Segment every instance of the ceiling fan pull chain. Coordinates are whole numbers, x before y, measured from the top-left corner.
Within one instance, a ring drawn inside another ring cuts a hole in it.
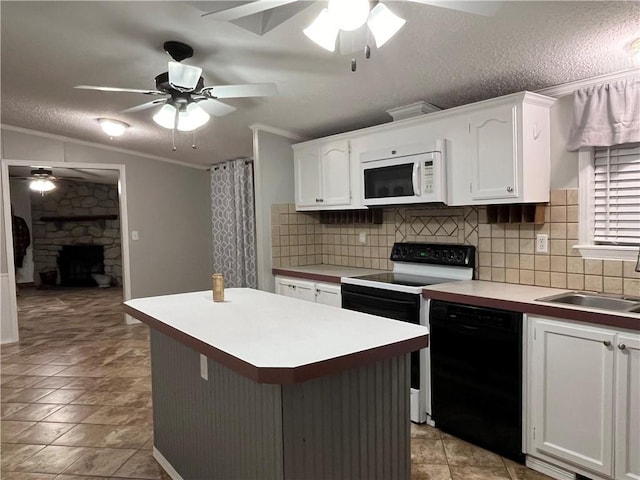
[[[175,144],[175,135],[176,129],[178,125],[179,113],[179,109],[175,107],[175,114],[173,126],[172,131],[172,151],[176,152],[177,148]]]
[[[195,129],[192,133],[192,149],[196,150],[197,148],[195,140]]]

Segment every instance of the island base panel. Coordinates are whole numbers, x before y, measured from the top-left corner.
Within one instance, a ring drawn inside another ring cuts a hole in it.
[[[409,374],[410,366],[408,354],[329,376],[289,385],[258,384],[208,358],[208,381],[201,378],[200,353],[152,328],[151,344],[154,420],[154,447],[183,480],[366,480],[410,480]]]

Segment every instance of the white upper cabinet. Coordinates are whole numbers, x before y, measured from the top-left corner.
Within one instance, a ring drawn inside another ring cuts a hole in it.
[[[295,201],[297,210],[321,210],[341,208],[349,208],[351,201],[351,163],[348,139],[328,142],[315,142],[310,145],[295,145],[294,150],[295,190]]]
[[[518,169],[517,134],[516,130],[517,118],[517,107],[512,104],[475,112],[469,116],[470,145],[469,154],[472,175],[471,180],[471,195],[473,200],[483,200],[499,198],[513,198],[518,196],[518,184],[517,179]]]
[[[466,141],[466,155],[458,157],[451,165],[452,184],[449,201],[449,205],[459,205],[548,202],[550,193],[550,117],[549,110],[555,99],[531,93],[524,92],[481,102],[456,109],[459,119],[466,123],[468,134]]]
[[[346,139],[325,144],[321,146],[320,152],[321,185],[322,199],[322,203],[329,206],[338,205],[349,205],[351,199],[350,176],[350,160],[349,143]]]
[[[550,192],[550,108],[555,99],[528,92],[514,94],[445,110],[294,145],[296,210],[336,210],[365,208],[361,201],[360,156],[369,152],[387,149],[395,149],[414,144],[436,144],[437,139],[446,140],[447,204],[451,206],[549,202]]]

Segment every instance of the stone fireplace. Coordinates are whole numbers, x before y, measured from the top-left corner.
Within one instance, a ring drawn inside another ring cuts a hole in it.
[[[117,186],[85,182],[58,181],[56,189],[43,195],[33,192],[31,199],[32,209],[34,266],[35,272],[48,272],[57,271],[58,282],[63,285],[85,286],[96,286],[96,282],[91,278],[91,273],[103,273],[111,276],[113,284],[122,285],[121,237]],[[101,256],[101,266],[97,264],[95,258],[91,260],[94,254]],[[77,257],[69,263],[67,258]],[[87,273],[90,280],[86,280]]]

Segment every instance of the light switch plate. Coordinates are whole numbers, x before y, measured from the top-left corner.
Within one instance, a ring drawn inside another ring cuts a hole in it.
[[[135,241],[139,240],[139,232],[137,231],[131,231],[131,237],[133,241]]]

